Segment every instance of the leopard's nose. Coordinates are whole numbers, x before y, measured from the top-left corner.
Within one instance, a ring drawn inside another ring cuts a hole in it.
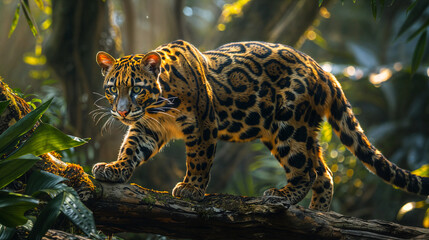
[[[126,111],[117,111],[120,116],[125,117],[126,117],[126,116],[128,113],[128,111],[124,110]]]

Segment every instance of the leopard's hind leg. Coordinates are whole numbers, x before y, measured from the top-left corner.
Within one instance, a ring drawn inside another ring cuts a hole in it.
[[[327,211],[329,210],[333,194],[333,180],[332,173],[324,161],[321,152],[320,147],[316,146],[317,155],[318,159],[318,165],[316,168],[317,176],[315,181],[312,187],[312,197],[311,202],[309,208],[318,210],[323,211]]]
[[[274,139],[263,141],[280,163],[285,170],[288,181],[287,185],[280,189],[272,188],[265,191],[263,196],[281,196],[286,198],[290,204],[294,205],[302,200],[307,194],[311,188],[316,178],[316,172],[314,164],[316,160],[315,151],[313,148],[313,144],[307,144],[307,141],[315,141],[313,140],[308,140],[313,134],[309,132],[310,130],[305,125],[301,126],[294,126],[279,122],[277,131],[273,134]]]

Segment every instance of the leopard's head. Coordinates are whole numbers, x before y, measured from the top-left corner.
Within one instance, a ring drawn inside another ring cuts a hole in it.
[[[132,125],[146,114],[149,107],[157,103],[161,93],[161,89],[159,84],[158,77],[160,73],[160,68],[161,58],[159,54],[155,52],[150,52],[144,55],[131,55],[116,59],[107,53],[102,51],[97,53],[96,60],[102,71],[103,76],[105,77],[104,84],[105,95],[111,105],[111,111],[112,115],[126,125]]]

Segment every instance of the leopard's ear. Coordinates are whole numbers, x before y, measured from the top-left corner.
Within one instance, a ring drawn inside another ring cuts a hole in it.
[[[156,52],[148,52],[144,57],[142,61],[142,65],[156,76],[160,73],[161,56]]]
[[[99,51],[96,56],[96,60],[97,64],[101,67],[103,76],[108,72],[115,63],[117,61],[111,55],[103,51]]]

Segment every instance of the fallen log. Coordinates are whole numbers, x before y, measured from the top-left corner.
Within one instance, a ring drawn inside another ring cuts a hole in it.
[[[127,232],[139,232],[154,233],[177,238],[206,239],[284,239],[287,235],[287,239],[429,239],[429,229],[405,226],[381,220],[365,220],[346,216],[333,212],[320,212],[298,206],[290,206],[280,198],[248,197],[223,194],[208,194],[201,202],[174,198],[168,193],[146,189],[134,184],[119,184],[97,183],[97,196],[88,202],[88,206],[93,210],[98,228],[106,233]]]

